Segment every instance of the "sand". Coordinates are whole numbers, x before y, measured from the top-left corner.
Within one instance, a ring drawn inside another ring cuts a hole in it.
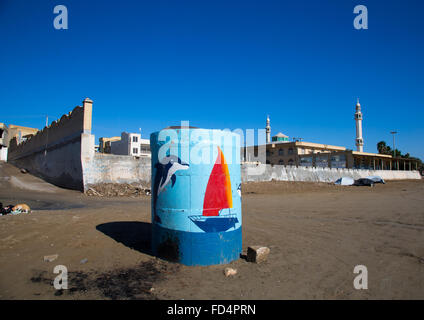
[[[34,211],[29,214],[0,216],[0,299],[381,299],[424,299],[424,181],[390,181],[386,184],[373,187],[343,187],[326,184],[282,182],[250,183],[243,185],[243,250],[252,245],[264,245],[272,249],[266,263],[256,264],[240,259],[227,265],[203,267],[189,267],[167,262],[150,255],[150,196],[109,198],[87,196],[75,191],[62,189],[48,184],[7,164],[0,164],[0,200],[3,204],[28,203]],[[57,264],[66,266],[69,273],[68,290],[56,291],[51,283],[56,276],[52,271]],[[353,285],[355,265],[365,265],[368,270],[368,290],[356,290]],[[236,276],[226,277],[223,272],[226,267],[238,269]],[[44,256],[58,254],[57,260],[44,263]]]

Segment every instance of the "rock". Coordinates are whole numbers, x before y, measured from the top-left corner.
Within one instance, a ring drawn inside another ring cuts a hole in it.
[[[24,168],[23,167],[20,171],[21,173],[26,174],[28,171]]]
[[[232,268],[225,268],[224,273],[226,277],[233,276],[237,274],[237,270]]]
[[[85,258],[81,260],[80,263],[83,264],[87,263],[89,261],[87,260],[89,259]]]
[[[266,261],[268,256],[271,250],[267,247],[259,246],[251,246],[253,247],[248,247],[246,261],[251,262],[260,263]]]
[[[55,255],[50,255],[44,256],[44,262],[51,262],[57,259],[58,258],[58,254],[53,254]]]

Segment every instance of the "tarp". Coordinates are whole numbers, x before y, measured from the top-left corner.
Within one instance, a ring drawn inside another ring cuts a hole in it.
[[[371,180],[375,182],[373,183],[381,183],[385,184],[385,182],[382,177],[378,176],[367,176],[366,179],[370,179]]]
[[[356,180],[355,179],[354,185],[357,186],[369,186],[373,187],[375,183],[373,180],[366,178],[361,178]]]
[[[341,177],[343,178],[339,178],[336,182],[335,180],[334,184],[339,185],[353,185],[354,183],[354,179],[350,177]]]

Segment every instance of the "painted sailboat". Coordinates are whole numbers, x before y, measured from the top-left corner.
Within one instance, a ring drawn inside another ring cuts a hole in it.
[[[233,207],[232,198],[232,194],[230,177],[228,169],[228,165],[222,151],[218,146],[218,155],[209,178],[204,199],[202,215],[194,215],[189,217],[199,228],[206,232],[222,232],[234,227],[238,220],[236,214],[231,214],[231,208]],[[229,209],[227,213],[223,214],[223,209]]]

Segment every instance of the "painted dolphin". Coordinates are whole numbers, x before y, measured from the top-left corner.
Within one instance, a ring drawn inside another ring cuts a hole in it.
[[[175,185],[176,179],[175,173],[180,170],[187,170],[190,166],[186,163],[182,162],[182,160],[176,156],[172,155],[164,158],[155,164],[156,172],[152,191],[153,201],[154,221],[161,223],[161,219],[156,213],[156,205],[159,194],[164,190],[167,185],[171,182],[171,187]]]

